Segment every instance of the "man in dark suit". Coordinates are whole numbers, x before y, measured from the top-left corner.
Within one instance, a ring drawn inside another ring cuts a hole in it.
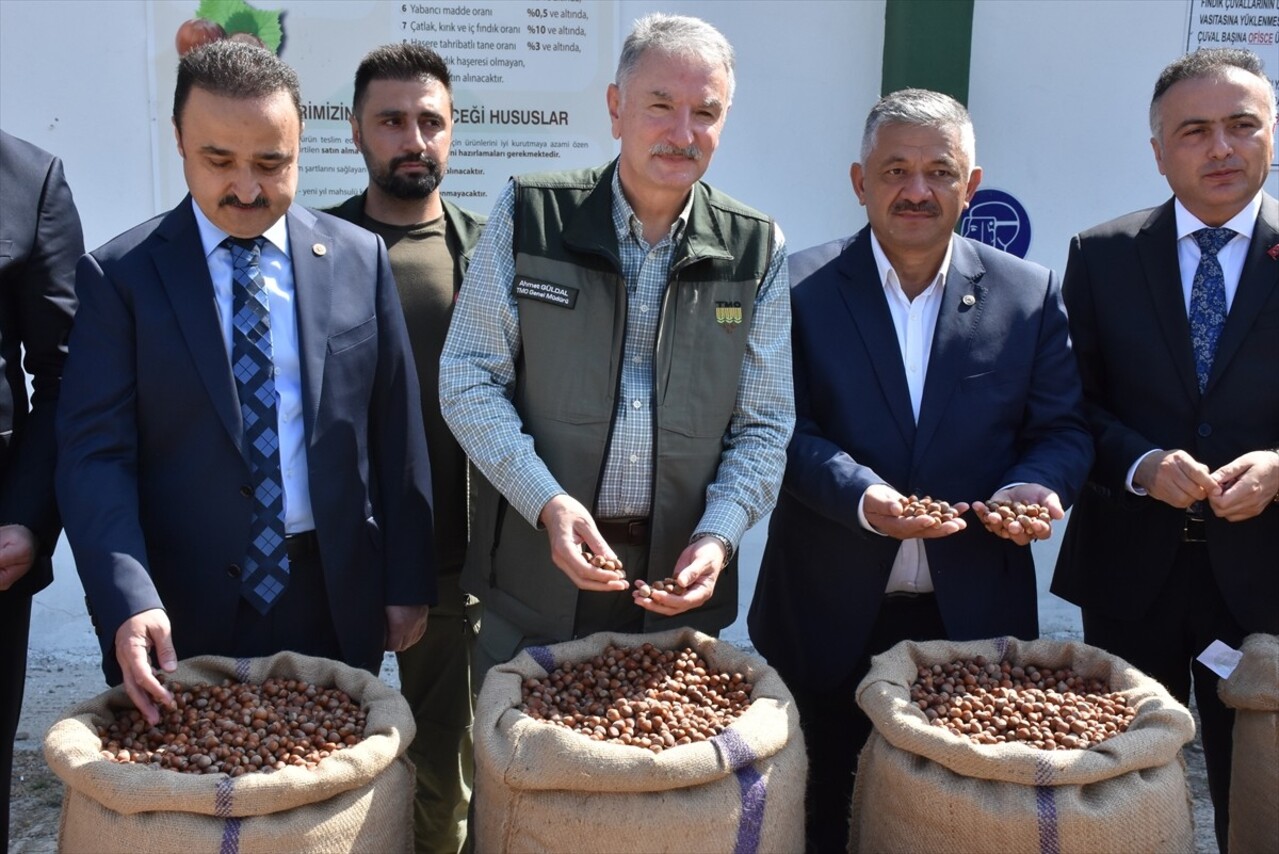
[[[378,671],[384,648],[399,651],[420,638],[435,594],[428,464],[415,371],[384,245],[376,236],[345,222],[294,205],[302,117],[296,74],[267,50],[225,39],[195,50],[180,59],[172,118],[190,194],[177,208],[127,232],[84,258],[77,269],[78,318],[71,339],[59,416],[58,498],[103,649],[108,682],[120,681],[150,721],[171,697],[151,672],[151,653],[169,670],[178,658],[207,653],[248,657],[290,649]]]
[[[53,421],[75,304],[73,270],[84,250],[79,218],[59,158],[0,130],[0,370],[0,698],[0,780],[9,788],[13,743],[23,699],[32,596],[52,582],[51,556],[61,529],[54,494],[55,447]],[[6,797],[0,809],[0,836],[8,846],[9,803]],[[25,348],[25,370],[32,375],[34,392],[29,398],[21,354]]]
[[[1175,196],[1158,208],[1136,212],[1084,232],[1072,240],[1063,287],[1098,458],[1065,533],[1052,591],[1082,607],[1085,639],[1120,656],[1164,683],[1180,701],[1188,704],[1192,683],[1202,723],[1201,731],[1219,843],[1225,851],[1233,715],[1216,696],[1217,677],[1193,659],[1216,638],[1236,647],[1249,632],[1279,632],[1279,404],[1279,208],[1263,187],[1274,156],[1275,94],[1258,58],[1247,50],[1223,49],[1191,53],[1165,68],[1156,86],[1150,112],[1154,155]]]
[[[852,237],[804,251],[791,259],[796,427],[749,617],[751,640],[781,674],[795,695],[810,755],[808,850],[843,851],[848,839],[848,812],[857,755],[869,734],[870,723],[855,703],[855,689],[868,670],[870,657],[903,640],[1037,635],[1036,584],[1028,542],[1051,535],[1051,521],[1005,524],[983,501],[1013,499],[1045,506],[1057,521],[1086,476],[1092,457],[1061,299],[1051,271],[952,233],[980,180],[968,111],[950,97],[923,90],[903,90],[880,99],[866,122],[860,161],[851,167],[852,186],[868,214],[869,226]],[[962,515],[973,498],[974,522],[903,516],[902,497],[910,493],[951,502]]]

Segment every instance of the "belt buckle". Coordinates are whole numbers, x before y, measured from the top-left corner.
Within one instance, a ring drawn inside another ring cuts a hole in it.
[[[1182,542],[1193,543],[1206,543],[1206,527],[1204,518],[1189,514],[1186,515],[1183,531]]]

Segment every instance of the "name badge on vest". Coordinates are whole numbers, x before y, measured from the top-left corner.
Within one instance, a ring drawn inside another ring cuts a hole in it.
[[[515,281],[513,291],[515,296],[519,298],[526,298],[540,301],[561,307],[570,309],[574,308],[578,297],[578,289],[543,281],[520,278]]]

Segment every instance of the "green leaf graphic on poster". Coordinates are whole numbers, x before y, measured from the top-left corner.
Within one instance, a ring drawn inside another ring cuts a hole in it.
[[[196,13],[197,17],[213,21],[222,26],[228,33],[245,32],[255,36],[262,40],[266,47],[274,52],[278,52],[283,39],[283,34],[279,11],[257,9],[241,0],[201,0]]]

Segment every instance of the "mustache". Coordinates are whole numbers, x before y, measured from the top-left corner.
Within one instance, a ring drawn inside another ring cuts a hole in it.
[[[922,213],[936,216],[941,214],[940,208],[935,202],[929,201],[925,201],[917,203],[911,202],[907,200],[902,200],[895,203],[892,207],[890,212],[894,214],[903,213]]]
[[[677,156],[681,156],[694,161],[699,161],[702,157],[702,153],[699,147],[695,145],[691,145],[684,147],[674,146],[667,144],[660,143],[654,145],[650,150],[650,155],[657,156],[665,156],[670,155]]]
[[[228,206],[244,209],[250,209],[267,208],[269,204],[268,200],[263,196],[257,196],[253,201],[246,203],[242,202],[233,194],[229,194],[219,200],[219,207]]]
[[[408,154],[398,156],[392,159],[389,164],[390,171],[393,171],[402,165],[409,163],[416,163],[424,166],[432,172],[438,172],[440,168],[438,161],[431,157],[425,154],[417,155]]]

